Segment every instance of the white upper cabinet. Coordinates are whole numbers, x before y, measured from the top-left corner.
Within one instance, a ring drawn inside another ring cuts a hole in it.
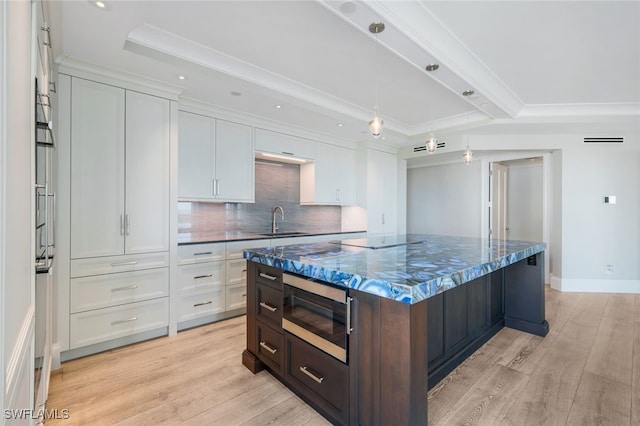
[[[253,129],[248,126],[181,111],[179,111],[179,160],[178,195],[181,200],[235,202],[254,202],[254,170]]]
[[[256,151],[259,152],[271,154],[285,158],[290,157],[311,160],[315,158],[316,143],[311,140],[271,131],[256,128]]]
[[[356,198],[356,154],[355,150],[323,143],[316,143],[316,151],[315,162],[302,164],[300,168],[300,204],[317,204],[344,205],[355,204]]]
[[[254,202],[254,166],[253,129],[248,126],[221,120],[216,120],[215,132],[216,138],[215,165],[217,184],[217,198],[227,201],[236,202]]]
[[[169,178],[170,104],[168,100],[82,79],[72,78],[71,127],[71,259],[161,251],[168,251],[169,241]]]

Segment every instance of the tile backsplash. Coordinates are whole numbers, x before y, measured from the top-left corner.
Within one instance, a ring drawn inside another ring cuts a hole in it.
[[[279,210],[277,214],[279,232],[295,232],[299,231],[310,232],[318,231],[337,232],[341,231],[341,206],[301,206],[299,194],[300,176],[299,165],[256,160],[255,167],[255,203],[178,202],[178,233],[240,231],[245,232],[262,233],[271,232],[272,209],[279,205],[284,209],[284,220],[281,220]]]

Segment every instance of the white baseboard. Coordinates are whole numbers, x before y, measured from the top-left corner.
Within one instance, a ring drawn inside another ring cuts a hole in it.
[[[551,288],[565,292],[584,292],[607,293],[640,293],[640,280],[604,280],[582,279],[574,279],[560,278],[552,276],[550,282]]]
[[[20,392],[29,392],[29,388],[23,390],[22,385],[25,379],[24,375],[27,375],[31,381],[33,377],[33,359],[31,353],[35,323],[35,312],[32,306],[30,306],[25,316],[14,346],[6,367],[6,377],[5,400],[8,404],[5,408],[29,408],[21,406],[13,406],[16,402],[25,400],[25,395],[17,394]],[[32,396],[28,395],[26,400],[32,400]]]

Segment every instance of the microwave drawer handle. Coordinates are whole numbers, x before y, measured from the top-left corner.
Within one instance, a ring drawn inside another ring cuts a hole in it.
[[[260,341],[259,345],[273,355],[274,354],[276,354],[277,350],[277,348],[273,348],[263,341]]]
[[[272,312],[276,312],[277,311],[277,307],[272,306],[262,301],[258,304],[262,307]]]
[[[324,377],[319,377],[311,372],[308,368],[307,366],[302,366],[298,368],[300,369],[299,370],[306,375],[316,382],[316,383],[321,384],[324,379]]]
[[[277,280],[278,277],[277,276],[273,276],[265,273],[260,272],[262,273],[259,273],[259,276],[266,279],[273,281]]]

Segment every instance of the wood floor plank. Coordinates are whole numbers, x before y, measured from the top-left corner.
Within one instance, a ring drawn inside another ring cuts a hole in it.
[[[633,299],[619,295],[610,295],[592,347],[589,358],[585,367],[585,371],[631,386],[632,374],[633,332]]]
[[[567,420],[566,425],[604,425],[619,426],[630,425],[630,400],[631,386],[608,379],[604,377],[584,372]]]

